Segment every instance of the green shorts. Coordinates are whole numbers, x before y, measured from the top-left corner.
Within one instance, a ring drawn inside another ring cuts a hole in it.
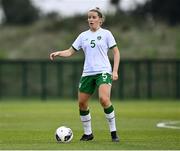
[[[111,85],[112,83],[112,76],[108,73],[101,73],[103,74],[99,74],[90,76],[81,77],[79,84],[79,91],[82,92],[90,94],[93,94],[96,88],[100,86],[102,84],[107,84]]]

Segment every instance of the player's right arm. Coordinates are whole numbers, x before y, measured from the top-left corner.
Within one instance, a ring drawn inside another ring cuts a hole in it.
[[[56,51],[50,54],[50,59],[53,60],[54,60],[54,58],[58,56],[61,57],[68,57],[72,56],[75,52],[75,51],[71,46],[69,49],[61,51]]]

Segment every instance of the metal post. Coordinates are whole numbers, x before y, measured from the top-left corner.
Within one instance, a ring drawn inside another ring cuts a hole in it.
[[[135,98],[139,98],[140,96],[140,92],[139,94],[140,90],[140,86],[139,88],[140,80],[140,65],[139,61],[136,61],[134,65],[135,65],[135,69],[134,67],[135,71],[135,81],[134,94]]]
[[[147,95],[150,100],[152,97],[152,61],[148,60],[147,63],[147,92],[148,94]]]
[[[63,83],[63,71],[62,73],[63,69],[63,64],[58,62],[57,65],[57,84],[58,96],[61,97],[62,97],[63,91],[63,86],[64,88]]]
[[[22,96],[25,97],[26,97],[28,93],[28,89],[27,91],[28,87],[28,75],[27,77],[28,73],[27,62],[23,62],[22,65]]]
[[[77,71],[78,63],[76,62],[74,62],[73,66],[74,66],[73,70],[73,74],[72,83],[73,84],[72,87],[72,98],[75,98],[77,95],[77,73],[78,75]]]
[[[0,99],[2,96],[2,63],[0,61]]]
[[[47,66],[46,62],[41,62],[40,66],[41,64],[41,98],[42,100],[46,100],[47,96],[47,84],[46,86],[47,78]]]
[[[121,62],[120,67],[120,75],[119,73],[120,76],[119,85],[120,83],[119,88],[120,88],[119,91],[119,97],[123,99],[124,97],[124,92],[123,94],[124,90],[124,64],[125,63]]]
[[[176,84],[175,82],[176,86],[176,98],[179,99],[180,99],[180,61],[176,61],[176,82],[175,80]]]

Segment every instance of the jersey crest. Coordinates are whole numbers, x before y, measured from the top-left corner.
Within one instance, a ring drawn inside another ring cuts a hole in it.
[[[102,38],[103,37],[99,36],[98,35],[97,40],[101,40]]]

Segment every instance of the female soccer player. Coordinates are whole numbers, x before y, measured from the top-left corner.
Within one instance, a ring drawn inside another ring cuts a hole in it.
[[[119,50],[116,44],[116,42],[112,34],[109,30],[104,29],[101,27],[104,21],[104,17],[102,13],[99,8],[95,8],[88,11],[88,21],[90,29],[81,33],[77,38],[69,49],[61,51],[57,51],[50,54],[50,59],[53,60],[55,56],[64,57],[68,57],[72,55],[82,49],[84,51],[85,57],[84,67],[83,71],[82,76],[79,83],[78,102],[79,104],[80,118],[82,122],[84,130],[84,134],[82,136],[80,140],[83,141],[88,141],[94,138],[92,131],[91,124],[91,118],[90,111],[88,105],[88,101],[91,96],[96,88],[98,88],[99,99],[102,106],[109,125],[109,127],[111,134],[111,138],[113,142],[119,142],[119,138],[116,132],[116,128],[115,117],[114,109],[110,99],[110,96],[112,80],[118,80],[118,70],[119,66],[120,56]],[[113,71],[107,54],[109,50],[113,50],[114,58]]]

